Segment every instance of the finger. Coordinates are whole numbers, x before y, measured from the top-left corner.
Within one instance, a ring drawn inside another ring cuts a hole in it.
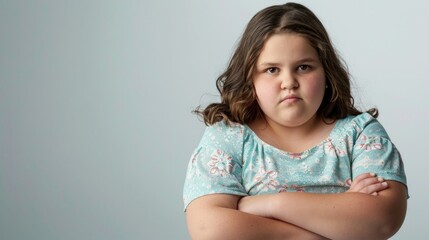
[[[374,173],[365,173],[363,174],[362,174],[353,179],[353,182],[358,182],[367,178],[375,177],[377,175]]]
[[[371,178],[366,178],[361,180],[358,182],[353,182],[351,188],[354,191],[361,191],[371,185],[379,183],[384,181],[384,179],[380,177],[369,177]]]
[[[352,182],[351,179],[348,179],[344,182],[348,185],[351,186]]]
[[[378,192],[383,190],[387,188],[388,188],[388,183],[386,182],[380,182],[382,183],[373,184],[361,190],[363,191],[360,192],[371,194],[375,192]]]

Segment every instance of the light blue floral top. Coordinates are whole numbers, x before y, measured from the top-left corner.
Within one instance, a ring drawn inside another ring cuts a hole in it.
[[[339,193],[348,190],[347,179],[351,179],[363,173],[372,172],[385,179],[398,181],[406,185],[406,178],[400,153],[390,139],[381,124],[367,112],[356,116],[351,116],[337,121],[328,138],[324,140],[319,144],[301,153],[288,153],[263,142],[248,126],[239,124],[227,124],[223,122],[219,122],[207,128],[200,143],[192,155],[188,167],[184,186],[183,197],[185,209],[192,200],[208,194],[220,193],[244,196],[276,193],[286,191],[297,191],[321,193]]]

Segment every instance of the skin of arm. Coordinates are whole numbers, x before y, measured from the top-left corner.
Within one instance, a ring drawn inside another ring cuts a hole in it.
[[[313,239],[327,239],[323,237],[288,223],[281,221],[262,217],[242,212],[237,210],[238,202],[241,197],[227,194],[214,194],[201,197],[194,200],[188,206],[186,213],[188,229],[192,239],[197,240],[204,240],[213,239],[217,240],[240,239],[246,240],[257,239]]]
[[[351,186],[352,191],[336,194],[317,194],[298,192],[286,192],[277,194],[253,196],[242,198],[239,204],[239,209],[245,212],[284,221],[316,233],[331,239],[386,239],[395,234],[402,224],[405,217],[407,201],[406,188],[403,184],[395,181],[386,181],[388,185],[376,183],[376,178],[372,175],[361,179],[361,181]],[[371,180],[375,184],[370,184]]]

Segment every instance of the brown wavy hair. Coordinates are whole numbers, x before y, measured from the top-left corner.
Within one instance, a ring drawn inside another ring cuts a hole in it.
[[[243,124],[248,124],[260,117],[264,116],[258,104],[252,77],[255,65],[266,40],[274,34],[283,33],[295,33],[308,39],[310,43],[317,51],[320,61],[324,68],[327,86],[324,97],[317,113],[325,122],[327,118],[333,121],[343,118],[349,115],[357,115],[363,113],[354,106],[354,100],[351,94],[350,77],[345,65],[336,52],[323,25],[313,12],[301,4],[293,3],[271,6],[260,11],[250,20],[226,69],[217,79],[216,85],[221,97],[221,103],[211,103],[204,109],[198,107],[193,111],[202,117],[206,125],[210,125],[220,121],[235,122]],[[373,108],[366,111],[376,118],[378,114],[377,109]]]

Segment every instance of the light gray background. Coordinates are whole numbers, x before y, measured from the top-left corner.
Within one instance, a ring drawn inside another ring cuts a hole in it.
[[[195,106],[217,100],[214,81],[224,68],[246,23],[259,9],[282,1],[200,1],[196,0],[166,1],[47,1],[0,1],[0,239],[188,239],[182,205],[181,195],[187,162],[205,127],[191,112]],[[423,239],[427,234],[428,195],[426,186],[428,162],[427,147],[429,113],[427,64],[429,56],[429,34],[427,29],[429,4],[424,1],[353,1],[333,0],[329,1],[302,1],[320,17],[352,73],[357,102],[364,107],[378,106],[381,113],[379,118],[402,153],[408,177],[410,195],[408,215],[402,229],[393,239]]]

